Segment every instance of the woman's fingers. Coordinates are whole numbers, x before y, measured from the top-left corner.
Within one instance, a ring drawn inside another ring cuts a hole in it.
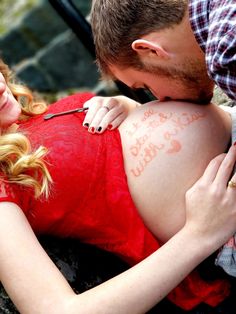
[[[111,130],[116,128],[124,121],[127,116],[127,113],[125,112],[120,113],[115,119],[114,117],[114,119],[112,123],[111,125],[110,123],[109,129]]]
[[[101,97],[93,97],[93,98],[84,103],[84,107],[88,107],[89,108],[86,114],[83,124],[85,127],[89,127],[94,118],[101,107],[103,102],[103,98]]]
[[[96,130],[97,133],[103,133],[106,129],[111,130],[112,130],[118,127],[126,117],[127,116],[126,113],[121,112],[117,110],[112,109],[100,122],[99,125]],[[92,124],[91,127],[93,124],[92,122]]]
[[[83,105],[89,108],[87,112],[84,120],[83,125],[88,128],[88,131],[92,133],[101,133],[108,129],[113,129],[119,126],[123,120],[127,117],[128,113],[127,107],[119,102],[119,98],[107,97],[101,97],[97,96],[88,101]]]

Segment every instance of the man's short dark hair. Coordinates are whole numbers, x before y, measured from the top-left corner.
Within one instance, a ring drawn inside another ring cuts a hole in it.
[[[98,66],[104,75],[110,75],[109,66],[113,64],[122,68],[131,67],[138,69],[142,68],[142,64],[139,59],[137,54],[133,50],[131,46],[133,41],[149,33],[172,27],[182,21],[186,11],[188,2],[185,0],[93,0],[91,14],[91,22],[96,50]]]

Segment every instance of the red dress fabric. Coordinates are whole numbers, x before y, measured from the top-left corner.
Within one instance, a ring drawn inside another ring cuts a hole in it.
[[[20,130],[28,136],[34,148],[43,145],[49,149],[47,157],[48,167],[54,182],[49,200],[41,199],[35,200],[32,192],[15,185],[1,183],[0,190],[0,201],[12,201],[17,203],[22,209],[36,234],[48,234],[63,237],[72,237],[114,253],[133,266],[156,250],[160,245],[144,225],[135,207],[130,195],[124,169],[121,142],[118,130],[108,131],[101,135],[91,135],[82,126],[84,113],[78,113],[62,116],[47,120],[42,119],[44,115],[33,118],[26,122],[21,123]],[[186,310],[190,309],[202,302],[215,306],[229,294],[229,285],[221,280],[207,283],[200,279],[196,271],[194,272],[168,296],[174,303]],[[94,95],[87,93],[82,93],[65,98],[50,106],[47,113],[55,113],[73,109],[82,106],[84,102]]]

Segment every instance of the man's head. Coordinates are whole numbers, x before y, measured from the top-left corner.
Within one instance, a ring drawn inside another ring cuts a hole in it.
[[[208,102],[212,95],[213,85],[207,74],[205,63],[204,56],[195,39],[189,23],[188,12],[188,1],[182,0],[93,0],[91,15],[91,23],[95,42],[98,66],[104,76],[121,80],[130,87],[138,88],[142,87],[147,88],[158,98],[162,100],[166,98],[185,99],[196,101],[204,101]]]

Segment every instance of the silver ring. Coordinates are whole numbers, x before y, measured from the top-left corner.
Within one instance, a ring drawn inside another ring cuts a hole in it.
[[[104,106],[101,107],[105,109],[106,109],[109,113],[110,109],[108,106],[104,105]]]

